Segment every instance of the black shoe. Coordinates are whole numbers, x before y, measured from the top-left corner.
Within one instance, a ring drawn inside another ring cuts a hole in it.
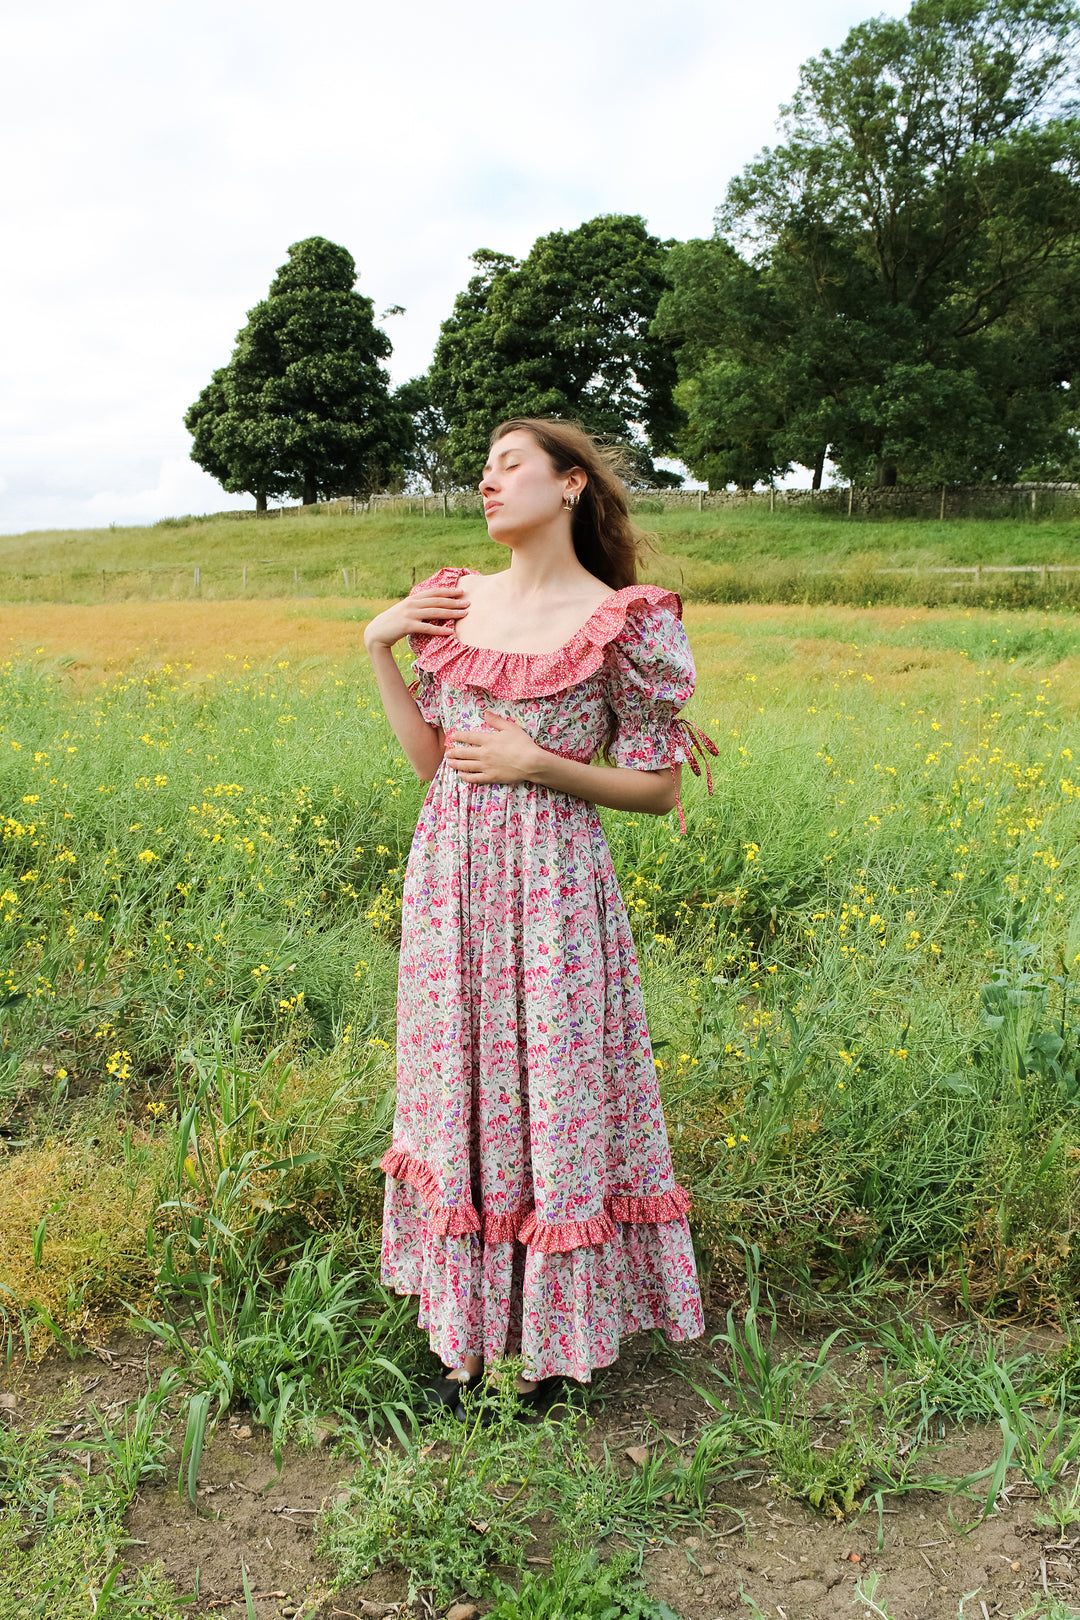
[[[455,1412],[460,1403],[462,1392],[478,1382],[480,1374],[464,1378],[453,1378],[445,1377],[434,1380],[417,1391],[416,1408],[419,1412],[432,1416],[443,1409]]]
[[[498,1422],[501,1405],[498,1389],[489,1385],[480,1393],[478,1398],[470,1400],[468,1404],[460,1400],[454,1408],[454,1416],[460,1423],[478,1422],[481,1427],[490,1427]],[[539,1414],[546,1410],[551,1394],[564,1381],[558,1374],[538,1381],[531,1391],[516,1394],[518,1405],[518,1417],[527,1418]]]

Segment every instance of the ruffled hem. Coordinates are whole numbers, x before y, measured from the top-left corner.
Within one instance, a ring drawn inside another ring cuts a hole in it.
[[[608,1195],[601,1213],[578,1221],[557,1223],[540,1220],[532,1204],[512,1212],[486,1213],[482,1218],[471,1203],[450,1207],[439,1201],[437,1178],[429,1165],[400,1149],[389,1149],[379,1163],[386,1176],[408,1183],[419,1193],[427,1209],[434,1234],[456,1237],[478,1232],[484,1245],[518,1241],[540,1253],[560,1253],[611,1242],[617,1237],[616,1224],[667,1224],[686,1216],[691,1206],[690,1194],[678,1185],[660,1194],[637,1196]]]
[[[505,1243],[522,1240],[523,1229],[535,1213],[531,1205],[510,1213],[493,1213],[483,1215],[481,1223],[481,1236],[484,1244]]]
[[[613,1241],[618,1236],[614,1222],[605,1211],[598,1215],[578,1222],[560,1223],[549,1223],[538,1221],[534,1212],[521,1228],[519,1238],[527,1247],[542,1253],[560,1253]]]
[[[635,584],[611,594],[565,645],[549,653],[519,653],[469,646],[456,638],[416,634],[409,638],[417,667],[439,676],[444,682],[460,690],[476,689],[495,693],[509,700],[548,697],[582,681],[604,666],[606,646],[619,636],[632,609],[640,604],[668,607],[681,619],[683,606],[677,594],[655,585]],[[453,583],[476,569],[445,568],[415,589],[437,588],[439,584]]]
[[[422,1198],[428,1210],[434,1231],[441,1236],[462,1236],[482,1229],[479,1215],[471,1203],[457,1206],[449,1206],[440,1202],[438,1184],[434,1172],[424,1162],[409,1155],[402,1150],[390,1148],[383,1156],[380,1166],[384,1173],[396,1180],[404,1181],[415,1188]]]
[[[619,1224],[615,1241],[562,1253],[544,1253],[503,1243],[482,1246],[471,1239],[441,1240],[434,1235],[422,1197],[408,1185],[388,1182],[388,1210],[383,1232],[382,1281],[400,1295],[419,1296],[419,1326],[428,1331],[432,1351],[447,1367],[460,1365],[463,1357],[476,1354],[491,1363],[506,1355],[520,1355],[531,1377],[561,1375],[587,1382],[595,1371],[614,1362],[627,1335],[656,1328],[676,1343],[699,1336],[704,1328],[689,1229],[685,1219],[664,1224]]]
[[[666,1224],[688,1214],[691,1204],[690,1193],[677,1185],[670,1190],[661,1194],[632,1197],[612,1196],[605,1200],[605,1206],[613,1221],[624,1223]]]

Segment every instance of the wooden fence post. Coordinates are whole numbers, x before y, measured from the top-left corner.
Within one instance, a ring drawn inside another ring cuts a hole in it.
[[[853,482],[849,482],[848,501],[848,516],[850,519],[852,515],[853,499]]]
[[[442,513],[445,518],[448,514],[447,494],[443,491],[442,498]]]
[[[342,567],[341,571],[343,575],[346,591],[349,591],[349,581],[347,567]]]

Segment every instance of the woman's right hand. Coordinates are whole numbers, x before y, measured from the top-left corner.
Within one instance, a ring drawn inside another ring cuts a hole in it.
[[[456,622],[468,612],[464,591],[459,587],[449,587],[442,590],[416,593],[395,604],[373,618],[365,628],[364,643],[369,652],[378,647],[391,647],[404,636],[414,634],[449,636],[454,634],[454,623],[447,625],[443,621],[450,619]]]

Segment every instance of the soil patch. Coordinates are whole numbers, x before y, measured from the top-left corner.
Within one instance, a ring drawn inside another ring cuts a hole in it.
[[[871,1612],[857,1597],[856,1584],[876,1574],[875,1602],[894,1620],[954,1620],[960,1610],[973,1617],[1014,1616],[1051,1596],[1066,1604],[1080,1598],[1080,1536],[1061,1540],[1033,1523],[1039,1499],[1031,1488],[1010,1486],[997,1511],[980,1524],[976,1502],[921,1493],[884,1505],[882,1547],[876,1506],[839,1523],[786,1496],[765,1474],[728,1484],[699,1526],[657,1538],[644,1554],[648,1592],[688,1620],[757,1620],[757,1614],[788,1620],[822,1620]],[[127,1516],[132,1564],[160,1563],[196,1614],[244,1614],[242,1567],[246,1568],[258,1620],[296,1613],[321,1620],[381,1614],[408,1597],[403,1573],[384,1569],[358,1588],[332,1593],[333,1569],[314,1552],[319,1513],[356,1468],[354,1460],[334,1457],[328,1445],[286,1448],[280,1476],[270,1454],[270,1437],[239,1410],[211,1436],[200,1463],[197,1506],[179,1498],[175,1483],[140,1491]],[[644,1335],[628,1342],[619,1364],[597,1375],[590,1403],[591,1443],[624,1460],[629,1448],[656,1445],[658,1428],[673,1445],[690,1448],[709,1415],[707,1406]],[[95,1358],[74,1363],[57,1354],[11,1382],[21,1419],[62,1404],[117,1413],[156,1380],[164,1363],[147,1341],[129,1335],[100,1348]],[[997,1426],[952,1433],[934,1458],[934,1470],[962,1476],[987,1465],[1001,1449]],[[542,1513],[534,1523],[529,1563],[542,1571],[550,1561],[550,1520]],[[704,1363],[710,1352],[702,1347],[692,1359]],[[611,1537],[600,1554],[616,1550]]]

